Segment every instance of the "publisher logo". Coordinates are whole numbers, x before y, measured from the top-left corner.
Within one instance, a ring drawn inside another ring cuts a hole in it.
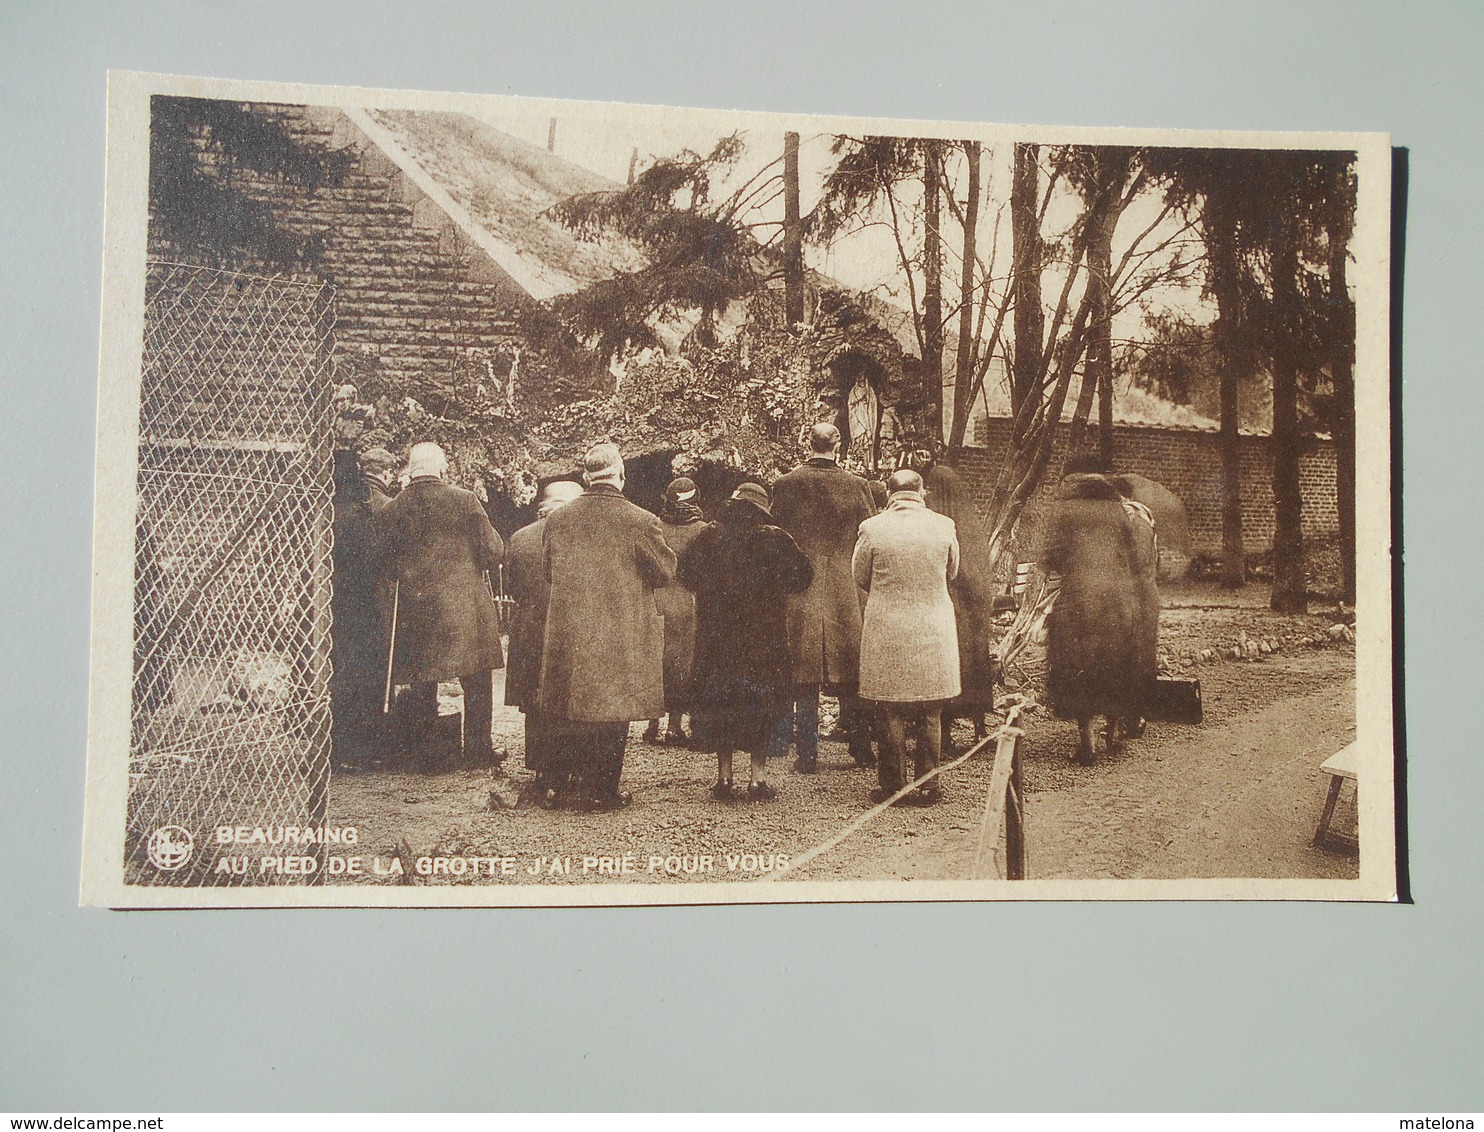
[[[157,868],[163,871],[176,871],[187,863],[192,855],[193,841],[191,834],[184,828],[174,825],[157,828],[150,836],[146,847],[149,860]]]

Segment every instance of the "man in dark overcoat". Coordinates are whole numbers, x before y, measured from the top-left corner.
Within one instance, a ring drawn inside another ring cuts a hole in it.
[[[960,550],[959,571],[949,586],[956,617],[961,693],[943,709],[943,742],[946,749],[951,749],[951,721],[955,718],[969,718],[974,723],[976,739],[986,734],[986,713],[993,711],[998,665],[994,654],[995,628],[993,621],[994,569],[985,523],[961,478],[953,469],[924,452],[926,459],[915,468],[923,476],[926,506],[954,521]]]
[[[385,728],[382,709],[389,641],[392,586],[379,543],[374,517],[391,501],[390,482],[399,462],[388,451],[377,446],[357,455],[349,450],[337,455],[333,517],[332,677],[331,683],[334,759],[340,769],[356,769],[377,764],[384,753]]]
[[[703,724],[697,730],[718,756],[718,779],[712,795],[724,801],[732,796],[734,751],[741,748],[751,754],[749,797],[763,801],[775,795],[766,777],[766,759],[787,749],[786,723],[794,692],[787,631],[787,596],[804,591],[813,576],[809,561],[787,532],[772,523],[767,492],[762,486],[751,482],[741,484],[722,508],[719,520],[704,527],[679,555],[678,581],[695,594],[697,627],[693,673],[694,702]]]
[[[863,606],[850,569],[859,525],[877,512],[867,481],[839,467],[840,433],[832,424],[815,424],[808,436],[809,455],[802,464],[780,477],[773,485],[773,511],[776,523],[790,534],[812,564],[812,581],[807,590],[788,599],[789,642],[796,692],[796,770],[812,774],[817,766],[820,691],[832,688],[840,697],[842,715],[862,719],[856,696]],[[850,733],[850,752],[858,765],[873,764],[868,729],[858,725]]]
[[[1093,723],[1096,716],[1106,717],[1108,751],[1117,753],[1129,725],[1142,717],[1157,674],[1158,596],[1155,581],[1154,533],[1145,511],[1127,507],[1115,485],[1101,474],[1075,473],[1064,477],[1055,507],[1048,518],[1043,562],[1047,571],[1060,575],[1060,588],[1047,624],[1047,692],[1049,704],[1061,718],[1075,718],[1079,725],[1078,762],[1089,765],[1094,759]]]
[[[536,791],[544,801],[549,791],[559,790],[566,782],[560,746],[554,742],[553,726],[540,709],[539,687],[550,590],[545,571],[543,536],[548,515],[583,493],[582,485],[570,480],[556,480],[544,486],[538,505],[538,519],[512,534],[506,557],[506,589],[516,604],[509,625],[508,657],[505,678],[505,704],[519,708],[524,716],[525,746],[525,766],[537,774]]]
[[[495,762],[491,739],[493,700],[492,669],[503,666],[498,618],[488,574],[500,566],[504,548],[476,494],[444,482],[448,459],[438,444],[415,444],[408,455],[408,486],[377,514],[377,523],[390,573],[395,580],[397,624],[393,668],[394,683],[411,685],[406,710],[407,737],[413,749],[423,748],[433,734],[437,718],[437,682],[459,679],[464,698],[463,752],[465,765],[490,768]]]
[[[664,629],[654,592],[672,581],[677,558],[664,539],[657,517],[623,498],[624,464],[617,445],[601,442],[584,455],[585,493],[548,517],[543,534],[545,571],[550,587],[539,692],[541,712],[572,724],[567,742],[576,747],[587,802],[606,809],[624,804],[629,798],[619,789],[629,721],[653,719],[664,713]]]

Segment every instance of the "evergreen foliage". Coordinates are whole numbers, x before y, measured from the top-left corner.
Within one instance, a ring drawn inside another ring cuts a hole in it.
[[[693,337],[699,346],[710,349],[716,345],[715,324],[734,301],[748,295],[775,273],[773,259],[742,218],[762,190],[777,180],[759,175],[722,200],[713,200],[713,183],[733,170],[745,149],[740,134],[723,137],[705,157],[689,149],[654,162],[623,189],[583,194],[556,204],[548,214],[584,240],[613,235],[630,241],[643,252],[648,263],[638,270],[624,271],[555,302],[554,312],[577,337],[592,344],[601,357],[612,357],[628,347],[657,345],[653,322],[675,320],[699,311]]]
[[[322,250],[317,240],[298,237],[276,224],[269,205],[248,195],[233,182],[238,169],[280,178],[311,190],[340,183],[350,167],[350,155],[296,143],[277,122],[241,103],[220,100],[156,95],[151,100],[149,199],[153,235],[186,259],[212,266],[229,266],[246,262],[286,271],[313,268]]]

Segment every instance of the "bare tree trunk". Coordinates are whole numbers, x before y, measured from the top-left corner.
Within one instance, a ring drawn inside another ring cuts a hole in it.
[[[1353,370],[1348,363],[1336,363],[1335,388],[1334,450],[1336,463],[1337,516],[1341,546],[1343,602],[1353,606],[1356,600],[1356,454]],[[1343,367],[1346,371],[1343,377],[1337,372]]]
[[[1277,324],[1273,362],[1273,418],[1272,445],[1275,528],[1273,548],[1273,584],[1270,605],[1274,611],[1285,613],[1307,613],[1307,584],[1304,565],[1300,476],[1300,438],[1298,414],[1298,358],[1297,325],[1303,308],[1298,289],[1297,219],[1290,215],[1286,217],[1273,252],[1273,299]]]
[[[1050,395],[1038,416],[1037,423],[1028,430],[1026,442],[1009,455],[1008,461],[1013,467],[1008,480],[998,485],[992,499],[991,520],[991,561],[998,567],[999,558],[1007,549],[1026,505],[1045,477],[1072,376],[1085,351],[1085,328],[1090,307],[1085,296],[1077,308],[1072,327],[1054,352],[1054,372],[1049,382]]]
[[[1219,444],[1222,499],[1222,554],[1221,585],[1233,589],[1245,586],[1246,570],[1242,504],[1238,390],[1248,355],[1239,340],[1245,329],[1238,277],[1235,225],[1229,209],[1217,191],[1208,193],[1203,212],[1203,225],[1207,246],[1211,288],[1217,303],[1218,315],[1214,328],[1220,360],[1219,391],[1220,405]]]
[[[799,133],[787,132],[784,139],[784,185],[783,267],[786,319],[791,328],[804,320],[804,279],[802,249],[802,229],[800,217]]]
[[[923,152],[924,219],[923,269],[924,273],[923,312],[923,365],[929,418],[933,423],[935,437],[941,438],[943,433],[942,395],[943,355],[944,350],[941,273],[941,227],[939,170],[942,157],[942,141],[927,140]]]
[[[1078,397],[1068,431],[1068,450],[1070,454],[1080,455],[1086,452],[1087,425],[1097,389],[1097,376],[1089,355],[1083,366]]]
[[[1112,238],[1121,210],[1108,206],[1103,212],[1090,218],[1093,230],[1087,251],[1088,276],[1087,284],[1090,300],[1086,385],[1095,385],[1099,407],[1099,457],[1105,471],[1112,468],[1113,417],[1112,412],[1112,346],[1111,329],[1112,307],[1111,281],[1112,265]],[[1105,185],[1108,196],[1116,201],[1123,185]]]
[[[1099,412],[1099,451],[1101,463],[1105,470],[1113,470],[1113,373],[1111,327],[1112,309],[1111,282],[1111,243],[1116,216],[1100,226],[1101,231],[1089,249],[1089,285],[1096,289],[1095,308],[1089,346],[1089,362],[1097,376]]]
[[[981,142],[969,141],[964,145],[968,166],[968,197],[963,219],[963,244],[960,301],[960,315],[952,422],[949,438],[949,448],[956,448],[964,443],[974,393],[975,377],[974,338],[974,317],[975,267],[977,252],[977,221],[980,204]]]
[[[1044,316],[1041,292],[1043,249],[1038,216],[1039,172],[1039,147],[1033,144],[1016,144],[1011,196],[1012,245],[1012,288],[1014,312],[1014,352],[1011,379],[1012,413],[1018,415],[1021,405],[1034,396],[1043,366]]]
[[[1337,516],[1341,545],[1343,601],[1353,606],[1356,598],[1356,500],[1354,351],[1355,347],[1355,308],[1348,291],[1347,263],[1352,224],[1351,215],[1353,200],[1349,167],[1339,171],[1335,220],[1329,233],[1329,289],[1338,324],[1334,332],[1334,353],[1331,361],[1334,403],[1333,432],[1336,467],[1336,492]]]
[[[1225,588],[1241,588],[1245,585],[1246,570],[1241,483],[1241,459],[1238,398],[1239,376],[1231,365],[1224,363],[1219,382],[1220,413],[1219,440],[1222,493],[1222,521],[1223,541],[1221,583]]]
[[[1111,469],[1112,459],[1112,238],[1124,207],[1123,194],[1130,169],[1129,161],[1099,155],[1094,158],[1094,174],[1087,189],[1084,242],[1087,273],[1084,299],[1088,312],[1087,347],[1081,387],[1070,430],[1070,450],[1079,454],[1087,451],[1087,429],[1094,394],[1099,402],[1099,459],[1105,470]]]

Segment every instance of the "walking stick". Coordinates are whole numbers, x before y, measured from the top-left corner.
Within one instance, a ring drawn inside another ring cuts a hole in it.
[[[392,613],[383,709],[384,715],[389,713],[391,700],[394,656],[399,607],[400,580],[394,582],[394,600]]]
[[[498,572],[498,588],[496,581],[496,575],[489,570],[483,571],[483,577],[496,614],[497,634],[505,632],[505,615],[503,573],[503,565],[499,565],[495,568]]]

